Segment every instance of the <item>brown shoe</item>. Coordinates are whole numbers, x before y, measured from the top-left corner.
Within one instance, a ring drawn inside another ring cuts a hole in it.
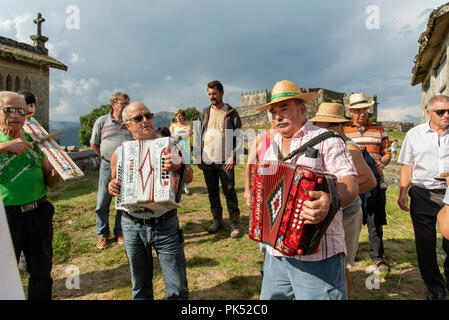
[[[100,250],[104,250],[107,246],[108,242],[107,237],[99,237],[97,241],[96,247]]]
[[[124,243],[123,235],[121,234],[116,236],[116,240],[119,245],[123,245]]]

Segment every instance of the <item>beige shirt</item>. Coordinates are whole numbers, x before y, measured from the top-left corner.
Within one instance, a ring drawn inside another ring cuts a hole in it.
[[[225,117],[228,111],[226,103],[221,109],[217,109],[212,106],[210,110],[210,115],[206,132],[204,138],[203,159],[206,164],[214,163],[223,163],[225,159]]]

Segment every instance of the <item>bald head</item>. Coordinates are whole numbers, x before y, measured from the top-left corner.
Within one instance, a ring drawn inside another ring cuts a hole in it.
[[[436,105],[443,104],[449,104],[449,97],[445,95],[438,95],[436,96],[431,98],[428,102],[426,108],[431,111],[434,110]]]
[[[130,118],[131,117],[129,116],[137,111],[151,112],[150,111],[143,103],[139,102],[135,102],[128,104],[124,109],[122,113],[122,118],[124,123],[128,122]]]

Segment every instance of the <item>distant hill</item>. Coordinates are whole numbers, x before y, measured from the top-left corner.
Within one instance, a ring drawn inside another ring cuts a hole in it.
[[[79,134],[80,124],[75,122],[61,121],[50,121],[50,128],[49,133],[53,132],[61,129],[62,133],[54,138],[59,139],[59,145],[64,146],[75,146],[80,147],[79,138]]]
[[[75,146],[80,147],[79,136],[80,124],[75,122],[63,121],[50,121],[50,128],[49,133],[53,132],[60,129],[63,133],[55,137],[60,140],[60,146]],[[174,117],[174,113],[170,112],[163,111],[154,114],[153,122],[155,126],[155,130],[161,126],[170,126],[170,120]]]

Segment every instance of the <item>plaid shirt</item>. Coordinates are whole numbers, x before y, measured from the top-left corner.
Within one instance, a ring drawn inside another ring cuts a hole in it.
[[[338,180],[349,175],[358,176],[351,156],[343,140],[336,138],[329,138],[314,146],[318,151],[318,156],[316,159],[308,158],[303,154],[296,160],[295,164],[308,166],[318,170],[325,171],[335,175]],[[346,253],[346,249],[342,219],[342,211],[339,210],[326,231],[318,247],[318,253],[304,256],[295,255],[294,258],[304,261],[318,261],[326,259],[342,252]],[[292,138],[290,148],[290,152],[297,149],[306,142],[322,133],[327,131],[327,129],[323,129],[313,125],[308,120]],[[279,146],[279,150],[282,150],[282,136],[277,132],[274,140],[265,155],[264,160],[269,161],[277,160],[277,154],[274,148]],[[284,256],[281,252],[267,245],[268,253],[275,256]]]

